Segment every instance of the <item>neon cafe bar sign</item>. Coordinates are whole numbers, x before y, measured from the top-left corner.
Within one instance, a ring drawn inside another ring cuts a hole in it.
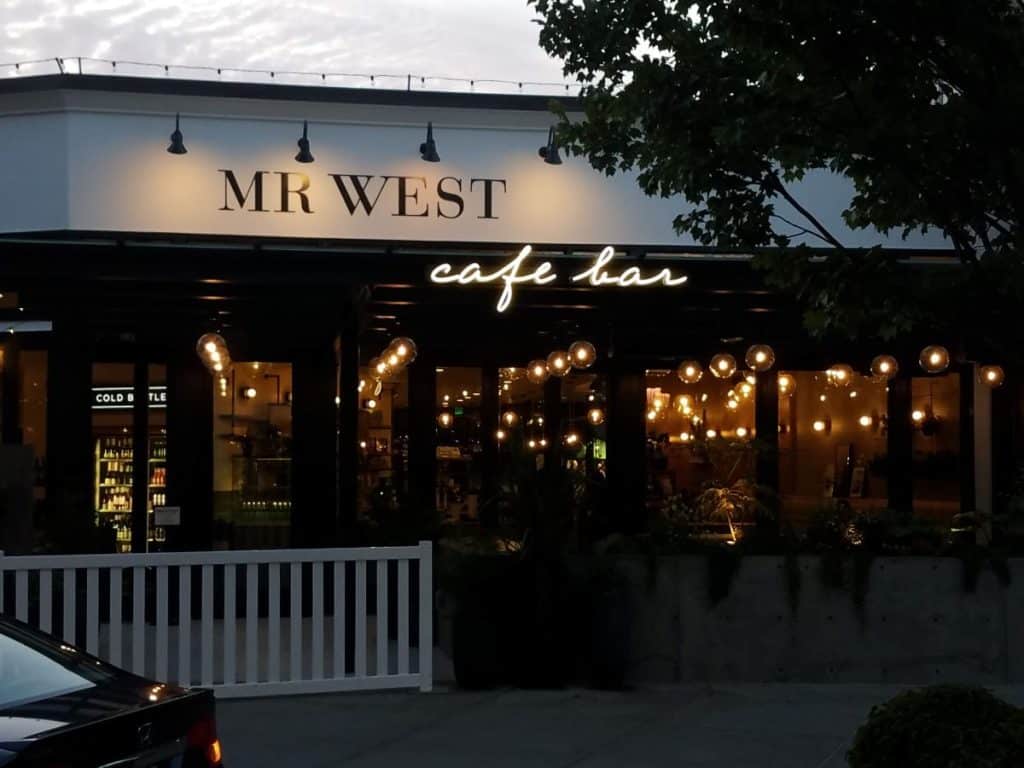
[[[517,256],[501,267],[487,272],[479,263],[473,262],[460,269],[449,263],[438,264],[430,271],[430,282],[437,284],[453,284],[462,285],[499,283],[502,287],[496,307],[498,312],[504,312],[511,304],[515,285],[547,285],[559,279],[559,275],[549,260],[534,264],[527,264],[533,248],[528,245],[523,247]],[[686,275],[676,275],[667,267],[655,273],[644,274],[638,266],[630,266],[620,272],[615,272],[611,265],[615,255],[615,249],[609,246],[602,250],[588,267],[572,275],[570,281],[597,287],[633,288],[659,285],[669,287],[681,286],[689,279]]]

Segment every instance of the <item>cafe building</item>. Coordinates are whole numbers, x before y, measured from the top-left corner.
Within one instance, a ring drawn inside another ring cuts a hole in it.
[[[1010,405],[999,362],[980,358],[968,339],[928,337],[831,343],[809,338],[793,301],[768,290],[747,255],[700,245],[672,229],[681,200],[646,197],[630,173],[607,177],[557,147],[548,97],[252,84],[114,76],[54,75],[0,81],[0,310],[3,548],[9,551],[144,550],[344,545],[361,522],[381,512],[430,515],[467,529],[495,524],[494,503],[508,466],[563,466],[596,487],[608,527],[640,531],[653,512],[695,498],[703,489],[746,481],[771,490],[780,520],[799,526],[825,504],[841,502],[856,510],[906,509],[941,522],[964,510],[992,510],[1011,473],[1003,464]],[[913,270],[951,268],[951,255],[938,235],[900,238],[845,228],[839,215],[851,193],[843,178],[812,174],[792,190],[852,247],[890,247]]]

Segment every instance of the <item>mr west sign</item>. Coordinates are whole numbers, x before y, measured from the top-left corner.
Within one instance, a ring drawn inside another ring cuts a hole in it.
[[[321,177],[312,177],[302,172],[257,170],[250,174],[237,172],[232,169],[219,169],[223,185],[223,202],[218,211],[245,211],[253,213],[314,214],[325,205],[327,196],[332,197],[332,209],[340,201],[342,211],[353,217],[377,217],[428,218],[452,220],[468,217],[484,220],[498,220],[508,187],[507,178],[443,176],[436,178],[414,175],[328,173]]]

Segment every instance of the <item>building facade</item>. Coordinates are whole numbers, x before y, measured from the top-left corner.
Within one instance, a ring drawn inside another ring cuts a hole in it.
[[[504,477],[527,456],[532,466],[563,466],[595,487],[607,528],[640,530],[653,511],[693,502],[703,489],[749,483],[770,491],[780,520],[799,527],[824,505],[840,502],[856,510],[905,509],[947,523],[960,510],[993,510],[1012,473],[1007,447],[1013,410],[1009,388],[988,383],[968,339],[926,338],[829,345],[806,336],[798,308],[766,288],[747,255],[700,246],[672,229],[682,201],[645,197],[630,173],[608,178],[560,152],[548,133],[554,121],[547,98],[262,85],[96,76],[49,76],[0,82],[0,311],[6,548],[13,551],[298,546],[349,540],[359,521],[382,513],[434,515],[466,527],[494,525]],[[839,215],[851,193],[843,178],[813,173],[794,191],[854,248],[882,244],[905,255],[909,270],[953,268],[941,237],[906,240],[845,228]],[[728,521],[733,538],[743,521]]]

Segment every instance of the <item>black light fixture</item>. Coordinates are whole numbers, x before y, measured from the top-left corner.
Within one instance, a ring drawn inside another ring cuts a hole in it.
[[[557,165],[562,164],[562,160],[560,156],[557,140],[555,134],[555,129],[553,125],[549,130],[547,145],[541,147],[538,151],[539,156],[543,159],[546,164]]]
[[[300,163],[310,163],[314,162],[314,158],[310,151],[310,145],[308,137],[308,121],[304,121],[303,126],[303,132],[302,137],[298,140],[297,145],[300,151],[295,155],[295,160]]]
[[[170,136],[170,144],[166,152],[176,155],[182,155],[188,153],[183,141],[183,136],[180,130],[180,114],[176,114],[175,125],[175,129]]]
[[[427,130],[426,141],[420,145],[420,152],[423,160],[429,162],[439,162],[440,158],[437,152],[436,145],[433,137],[432,128],[432,122],[428,122]]]

